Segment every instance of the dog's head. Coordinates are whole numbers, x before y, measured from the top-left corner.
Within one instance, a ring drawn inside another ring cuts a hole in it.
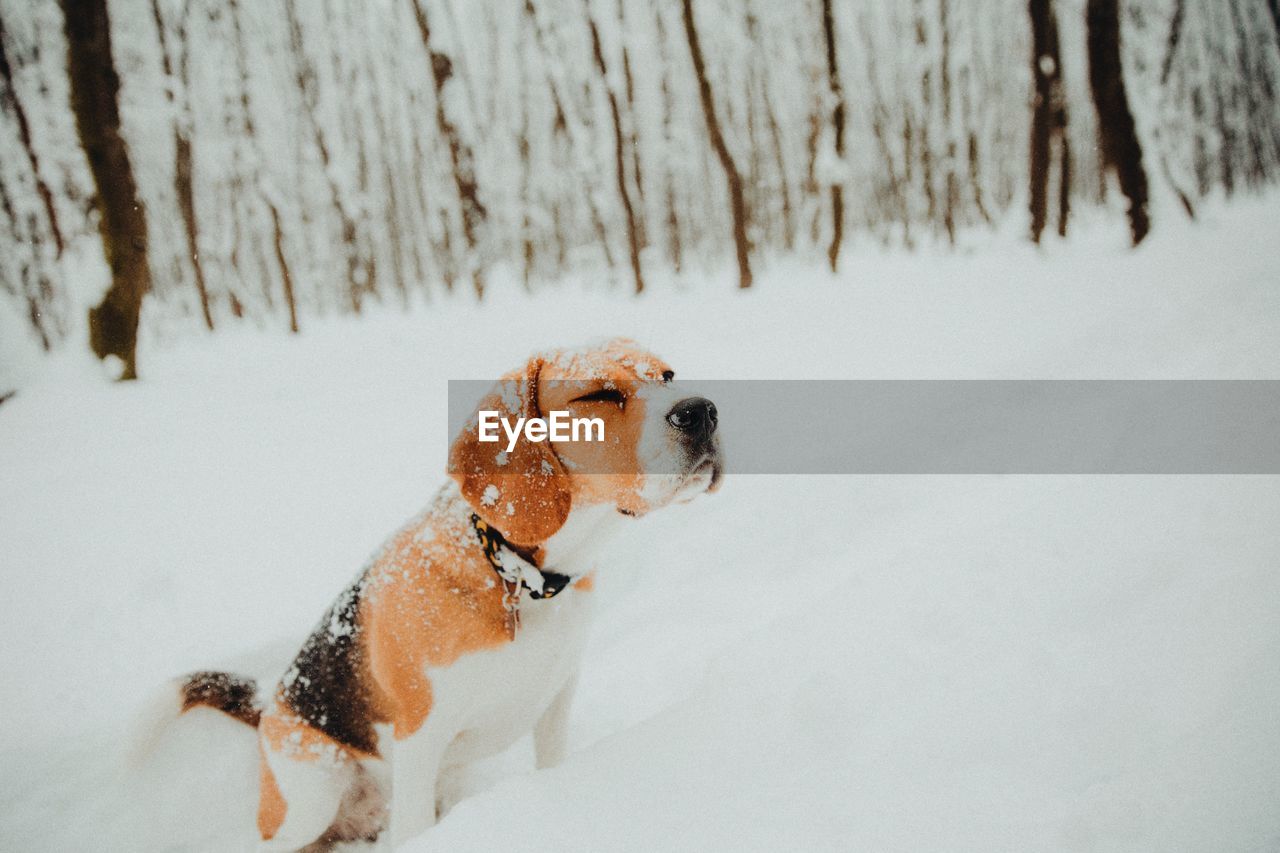
[[[504,376],[484,399],[452,445],[448,469],[476,514],[514,543],[533,547],[546,541],[563,526],[571,513],[586,508],[605,509],[634,517],[717,488],[723,475],[715,406],[708,399],[681,395],[673,383],[675,373],[666,363],[633,342],[619,339],[591,349],[554,351],[535,355],[520,369]],[[593,440],[599,429],[583,422],[576,441],[530,441],[522,433],[510,451],[507,432],[498,428],[499,441],[481,441],[481,412],[494,412],[512,428],[522,419],[545,419],[559,411],[563,420],[585,419],[603,424],[603,440]]]

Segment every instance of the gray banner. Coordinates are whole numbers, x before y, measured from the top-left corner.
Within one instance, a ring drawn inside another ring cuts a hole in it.
[[[709,398],[719,411],[718,430],[730,474],[1280,474],[1280,380],[1118,380],[883,380],[726,380],[676,383],[671,390]],[[456,435],[494,383],[479,381],[449,382],[449,434]]]

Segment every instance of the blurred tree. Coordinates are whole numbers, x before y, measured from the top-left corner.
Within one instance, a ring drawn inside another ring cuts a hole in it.
[[[750,263],[750,245],[746,231],[747,215],[741,175],[726,142],[716,110],[714,96],[709,80],[692,7],[692,0],[683,0],[683,20],[697,82],[700,101],[711,145],[722,167],[728,188],[739,276],[739,288],[746,289],[752,285],[752,273]]]
[[[907,249],[1027,219],[1032,240],[1051,228],[1064,235],[1073,209],[1100,203],[1112,174],[1127,200],[1134,237],[1149,229],[1146,197],[1172,192],[1189,214],[1205,195],[1260,191],[1280,178],[1280,33],[1277,0],[915,0],[893,3],[743,0],[516,0],[403,0],[380,5],[352,0],[68,0],[58,3],[0,0],[0,308],[27,322],[33,345],[51,349],[82,329],[81,312],[93,304],[93,348],[126,359],[143,293],[154,322],[220,329],[238,320],[295,329],[309,317],[389,301],[405,307],[466,283],[479,296],[510,269],[529,291],[576,274],[636,292],[666,269],[687,276],[728,261],[746,287],[761,259],[787,255],[837,268],[856,234]],[[93,259],[105,258],[113,271],[109,295],[88,292]]]
[[[428,58],[435,94],[435,117],[439,134],[446,142],[449,153],[454,186],[456,190],[473,286],[478,298],[484,294],[484,274],[476,256],[479,250],[479,230],[488,213],[480,200],[479,185],[475,172],[471,147],[465,143],[455,122],[448,116],[446,86],[453,75],[453,63],[448,54],[433,47],[431,28],[423,0],[409,0],[413,8],[424,51]]]
[[[609,81],[609,72],[604,56],[598,27],[591,16],[589,3],[587,9],[587,24],[590,32],[593,58],[608,100],[614,135],[614,164],[620,201],[625,214],[628,247],[635,293],[643,293],[644,285],[640,257],[640,236],[635,207],[632,201],[627,174],[625,150],[626,144],[618,98]]]
[[[1134,119],[1129,105],[1121,59],[1121,39],[1118,0],[1088,0],[1086,12],[1090,84],[1097,115],[1103,169],[1116,174],[1121,191],[1128,200],[1128,215],[1133,245],[1138,245],[1151,230],[1148,209],[1148,182]]]
[[[837,160],[842,161],[845,154],[845,104],[839,71],[834,13],[831,0],[822,0],[822,13],[826,60],[832,107],[832,123],[834,131],[834,147]],[[828,251],[828,263],[833,273],[838,271],[838,260],[843,237],[844,221],[843,176],[831,183],[832,223],[832,236]]]
[[[1071,155],[1067,133],[1067,110],[1062,81],[1060,43],[1056,15],[1052,0],[1029,0],[1032,40],[1031,62],[1034,85],[1030,139],[1030,189],[1031,239],[1038,244],[1048,219],[1048,203],[1053,154],[1056,148],[1058,158],[1058,233],[1065,237],[1070,206]]]
[[[58,221],[52,193],[42,172],[37,151],[32,139],[31,124],[15,84],[15,71],[9,60],[4,19],[0,14],[0,103],[5,113],[12,116],[26,160],[25,166],[34,184],[43,209],[45,229],[34,224],[39,221],[32,213],[24,216],[19,212],[20,200],[10,186],[12,179],[7,170],[0,177],[0,203],[8,221],[10,240],[13,244],[0,261],[4,265],[0,277],[5,291],[18,298],[43,350],[50,351],[57,328],[57,316],[47,316],[45,309],[54,294],[55,286],[49,267],[36,261],[43,253],[46,236],[53,241],[57,257],[61,257],[65,244]]]
[[[89,311],[90,346],[99,357],[117,356],[123,363],[122,380],[137,379],[137,334],[142,300],[152,284],[147,254],[147,224],[142,202],[138,195],[127,147],[122,137],[118,101],[120,83],[113,60],[106,0],[61,0],[64,14],[71,101],[81,142],[97,188],[96,203],[104,252],[111,272],[111,284],[99,305]]]

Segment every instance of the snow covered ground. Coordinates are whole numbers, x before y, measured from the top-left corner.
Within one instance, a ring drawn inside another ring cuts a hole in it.
[[[1280,845],[1280,477],[799,477],[731,476],[721,493],[640,523],[614,544],[600,578],[601,609],[573,716],[572,755],[560,768],[534,773],[528,743],[456,780],[455,807],[411,850],[1024,850],[1263,851]],[[298,339],[247,330],[176,343],[151,336],[142,352],[143,382],[109,386],[75,353],[38,366],[0,415],[0,848],[8,850],[149,850],[179,836],[204,849],[240,849],[230,836],[208,837],[204,814],[219,798],[171,776],[162,791],[116,765],[131,718],[167,676],[252,655],[270,672],[384,537],[429,499],[443,477],[446,379],[492,377],[536,348],[625,333],[658,350],[689,378],[1280,378],[1280,197],[1208,213],[1196,227],[1167,227],[1131,254],[1114,226],[1039,253],[1019,244],[971,255],[898,255],[855,249],[841,278],[777,264],[744,296],[718,275],[685,290],[670,282],[642,301],[567,288],[536,298],[498,293],[488,305],[436,304],[412,314],[312,323]],[[225,792],[254,788],[232,758],[198,768]],[[231,731],[227,755],[245,748]]]

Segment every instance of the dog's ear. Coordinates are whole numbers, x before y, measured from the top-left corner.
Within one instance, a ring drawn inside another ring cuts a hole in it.
[[[506,451],[508,439],[501,429],[499,442],[480,442],[478,414],[462,430],[451,447],[448,472],[458,482],[463,496],[481,518],[515,544],[532,547],[542,543],[560,529],[569,515],[572,501],[568,474],[547,441],[535,443],[520,438],[511,452]],[[533,357],[522,370],[504,377],[479,404],[478,411],[495,411],[514,426],[519,417],[543,417],[538,401],[539,379],[543,364],[542,358]]]

